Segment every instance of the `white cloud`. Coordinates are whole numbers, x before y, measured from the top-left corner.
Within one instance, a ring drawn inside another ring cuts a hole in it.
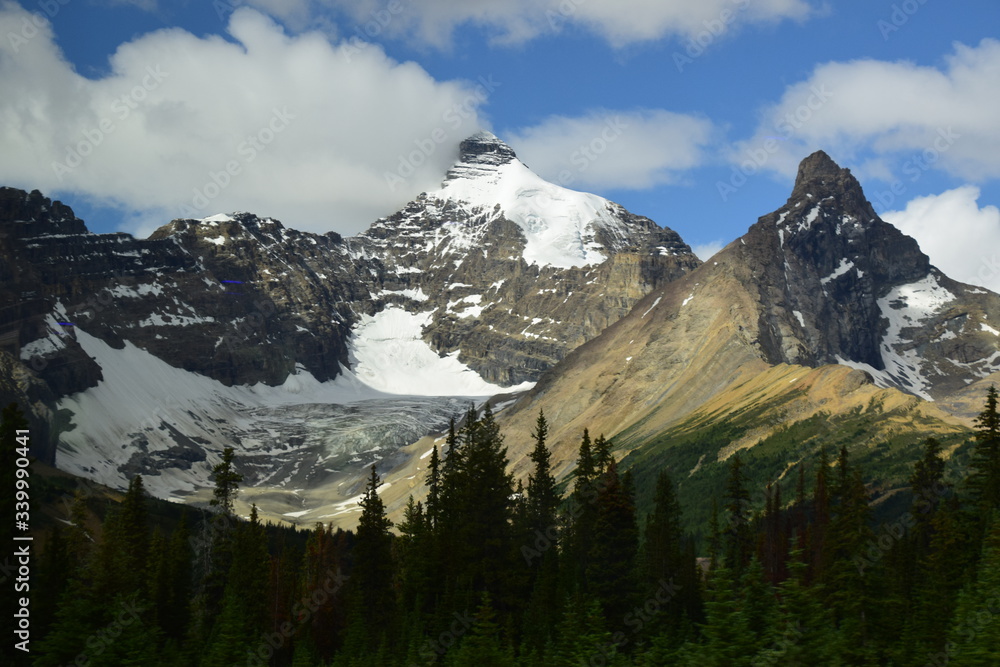
[[[884,213],[881,217],[918,241],[922,250],[930,257],[932,263],[950,277],[959,281],[982,286],[1000,294],[1000,210],[995,206],[978,207],[980,192],[976,186],[964,186],[936,195],[918,197],[908,202],[905,210]]]
[[[438,82],[414,62],[398,63],[386,57],[380,47],[356,43],[347,50],[316,32],[290,37],[265,16],[247,7],[233,12],[228,27],[231,42],[218,36],[198,37],[180,29],[160,30],[121,45],[110,60],[109,74],[94,80],[79,75],[56,46],[50,24],[24,32],[29,38],[0,40],[0,184],[88,196],[105,204],[121,206],[147,227],[153,219],[179,217],[182,204],[206,203],[197,216],[244,209],[279,218],[292,228],[357,233],[379,216],[390,213],[423,190],[434,188],[457,155],[458,142],[485,124],[479,110],[499,84],[484,76],[483,82]],[[32,15],[11,3],[0,5],[0,35],[21,34]]]
[[[394,4],[379,0],[314,0],[314,13],[329,7],[336,7],[360,23],[365,33],[372,37],[388,35],[410,38],[439,47],[449,46],[453,32],[463,24],[484,27],[499,43],[518,43],[571,26],[584,27],[616,46],[674,36],[688,37],[722,26],[722,32],[732,25],[790,19],[803,19],[811,13],[807,0],[701,0],[696,3],[689,0],[468,0],[462,3],[451,0],[402,0]],[[396,12],[390,11],[390,6],[398,8]]]
[[[692,251],[702,262],[707,261],[725,247],[726,242],[721,239],[718,239],[707,243],[692,245]]]
[[[509,133],[506,138],[524,162],[543,178],[576,189],[643,189],[675,180],[677,173],[700,165],[705,159],[705,148],[714,134],[713,124],[705,118],[659,110],[619,111],[600,110],[578,117],[552,116],[538,125]]]
[[[932,168],[941,169],[971,181],[1000,177],[1000,52],[1000,40],[986,39],[972,47],[957,43],[941,67],[919,66],[907,61],[887,62],[867,59],[818,65],[809,78],[787,88],[780,101],[764,110],[761,122],[752,138],[738,143],[728,157],[739,164],[750,160],[767,169],[788,175],[794,174],[798,159],[820,148],[844,160],[853,160],[872,168],[872,175],[908,178]]]

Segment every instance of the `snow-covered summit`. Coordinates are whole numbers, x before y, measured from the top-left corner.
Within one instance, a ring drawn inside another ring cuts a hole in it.
[[[527,241],[522,255],[528,264],[564,268],[588,266],[602,263],[608,256],[607,250],[597,237],[618,238],[630,236],[620,207],[597,195],[574,191],[544,180],[517,159],[514,150],[490,132],[480,132],[461,142],[459,159],[448,172],[440,189],[426,193],[426,199],[458,203],[471,214],[490,213],[490,217],[503,216],[518,225]]]

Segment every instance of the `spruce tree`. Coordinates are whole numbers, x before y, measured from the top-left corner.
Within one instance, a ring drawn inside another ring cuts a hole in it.
[[[232,516],[238,492],[239,486],[243,481],[243,476],[235,470],[234,461],[234,448],[225,446],[220,463],[213,467],[211,476],[215,484],[213,492],[213,497],[210,503],[213,507],[218,507],[224,515]]]
[[[757,648],[757,639],[749,629],[742,596],[737,593],[732,571],[727,567],[719,567],[711,572],[706,604],[706,622],[700,629],[705,640],[700,644],[689,644],[686,664],[692,667],[750,667]]]
[[[575,481],[569,504],[565,553],[567,587],[572,588],[582,593],[589,590],[588,579],[589,561],[597,512],[596,505],[599,492],[596,476],[595,463],[588,429],[585,428],[582,436],[575,473]]]
[[[393,586],[395,575],[392,554],[393,537],[390,531],[392,523],[387,517],[384,504],[378,494],[380,479],[373,464],[364,496],[360,502],[362,513],[356,532],[356,541],[353,552],[354,558],[354,568],[350,581],[352,592],[352,611],[362,623],[367,651],[375,650],[384,640],[394,637],[395,621],[395,600]]]
[[[845,446],[838,457],[837,480],[833,490],[834,510],[825,544],[827,568],[822,575],[827,601],[836,616],[845,648],[847,660],[861,664],[871,659],[875,646],[872,638],[874,583],[872,568],[859,566],[857,557],[864,552],[865,546],[874,540],[870,525],[870,510],[867,491],[863,483],[860,470],[850,464]]]
[[[968,482],[973,492],[974,499],[985,508],[989,510],[1000,510],[1000,413],[998,413],[998,394],[995,386],[991,385],[988,391],[986,402],[983,410],[976,419],[975,446],[970,463],[970,473]]]
[[[623,625],[625,616],[635,603],[638,590],[637,580],[638,532],[636,522],[634,500],[629,477],[623,478],[618,474],[616,463],[612,462],[600,478],[593,529],[593,539],[590,545],[586,576],[590,591],[600,601],[609,623],[616,629]]]
[[[513,537],[512,526],[513,496],[514,488],[512,475],[507,472],[508,461],[506,448],[491,409],[487,403],[480,420],[467,421],[463,429],[463,446],[468,504],[463,508],[466,513],[464,533],[470,550],[467,571],[471,591],[488,592],[501,614],[511,606],[510,586],[516,552]]]
[[[428,474],[426,482],[428,487],[428,492],[426,504],[426,515],[429,526],[432,529],[437,526],[440,512],[441,494],[441,461],[436,443],[433,447],[428,467]],[[451,429],[455,427],[452,419]]]
[[[558,507],[560,500],[556,487],[556,482],[551,471],[551,455],[546,444],[548,425],[542,411],[540,411],[536,423],[535,430],[532,435],[535,445],[530,455],[534,468],[529,477],[527,490],[528,500],[529,529],[532,536],[537,532],[547,536],[556,525]]]
[[[508,642],[504,641],[489,595],[483,594],[481,602],[475,615],[475,620],[468,634],[464,636],[457,650],[448,653],[448,664],[457,667],[475,666],[480,667],[507,667],[516,664],[513,652]]]
[[[962,590],[949,637],[951,659],[947,665],[954,667],[974,667],[1000,664],[1000,521],[995,521],[985,540],[975,580]]]
[[[610,443],[602,433],[593,443],[593,453],[595,465],[598,472],[605,470],[612,460],[611,447]]]
[[[743,471],[743,463],[739,452],[733,455],[729,468],[729,473],[726,485],[725,509],[726,513],[726,527],[723,534],[726,565],[737,579],[741,577],[752,556],[754,547],[751,520],[750,496]]]
[[[673,596],[664,606],[653,622],[653,631],[679,631],[684,613],[684,598],[695,593],[687,588],[691,586],[697,587],[697,581],[690,581],[689,571],[694,564],[690,563],[684,543],[681,509],[668,470],[660,470],[656,485],[653,510],[647,517],[642,550],[643,583],[646,590],[655,590],[664,585],[679,587],[680,596]]]

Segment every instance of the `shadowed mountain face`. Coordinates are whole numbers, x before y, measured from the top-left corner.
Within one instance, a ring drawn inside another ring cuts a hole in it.
[[[635,447],[684,424],[732,418],[730,404],[744,416],[760,402],[766,424],[736,434],[725,450],[746,446],[790,420],[877,408],[945,434],[961,428],[955,420],[917,398],[946,398],[1000,370],[1000,296],[949,280],[932,266],[914,241],[878,218],[852,175],[820,151],[803,161],[790,199],[703,265],[675,233],[598,196],[563,189],[537,177],[495,136],[482,132],[466,140],[440,188],[422,195],[355,238],[302,233],[245,212],[169,222],[144,241],[122,234],[91,235],[68,207],[35,193],[0,188],[0,290],[8,307],[0,312],[0,398],[29,404],[39,425],[52,425],[61,443],[55,463],[116,486],[138,471],[159,494],[199,499],[221,447],[236,444],[249,485],[260,485],[278,513],[313,520],[291,486],[308,490],[311,504],[346,503],[363,481],[362,467],[377,459],[388,465],[389,499],[396,510],[421,483],[424,448],[399,448],[438,428],[469,399],[537,380],[533,390],[501,413],[515,470],[525,471],[530,428],[540,407],[551,421],[556,473],[571,472],[584,426]],[[941,403],[966,407],[966,397]]]
[[[626,314],[646,293],[695,269],[700,263],[677,234],[598,196],[562,189],[537,177],[497,137],[484,132],[467,139],[439,189],[422,195],[355,238],[301,232],[246,212],[170,221],[145,240],[122,234],[92,234],[66,205],[32,192],[0,188],[0,295],[7,306],[0,313],[0,398],[29,405],[39,425],[52,422],[62,434],[62,463],[72,462],[74,470],[120,487],[128,474],[179,471],[178,489],[206,484],[211,458],[226,444],[239,443],[253,462],[247,481],[298,479],[295,449],[302,439],[273,408],[318,401],[348,401],[351,395],[382,401],[377,408],[333,411],[351,421],[322,427],[331,436],[350,432],[350,447],[336,446],[349,468],[355,452],[372,450],[372,435],[392,431],[391,448],[441,425],[444,402],[420,404],[399,428],[373,416],[366,435],[363,415],[384,415],[393,394],[480,395],[534,380],[568,353]],[[321,398],[302,389],[317,383],[340,383]],[[280,456],[260,443],[269,435],[283,441]],[[112,396],[130,405],[119,410],[94,401]],[[308,456],[322,458],[323,443],[311,442]],[[432,366],[439,374],[436,382],[418,375]],[[459,381],[441,382],[449,372]],[[299,411],[318,419],[312,408]]]
[[[535,388],[503,417],[514,442],[526,441],[532,417],[541,409],[556,427],[552,433],[564,471],[570,469],[583,427],[610,435],[630,432],[629,441],[638,442],[682,421],[713,400],[749,383],[778,363],[810,367],[841,363],[863,372],[823,376],[854,391],[867,382],[929,399],[942,398],[1000,369],[1000,295],[952,281],[935,269],[914,241],[877,217],[850,171],[838,167],[825,153],[819,152],[803,160],[791,197],[782,208],[760,218],[746,233],[693,272],[649,294],[627,316],[578,349],[541,378]],[[526,467],[525,452],[518,451],[520,468]],[[858,406],[859,399],[839,403]],[[775,428],[784,421],[776,414]]]

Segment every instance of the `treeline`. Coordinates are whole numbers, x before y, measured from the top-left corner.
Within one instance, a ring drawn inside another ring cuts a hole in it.
[[[303,546],[251,515],[248,521],[235,519],[232,507],[241,482],[229,449],[214,471],[216,514],[194,536],[182,520],[169,534],[150,530],[141,478],[134,479],[122,503],[106,520],[100,540],[91,539],[80,516],[52,535],[44,556],[46,635],[35,647],[35,664],[346,667],[427,665],[532,666],[989,665],[1000,664],[1000,432],[995,389],[977,421],[971,464],[962,480],[948,481],[940,444],[928,439],[911,475],[911,509],[887,525],[875,526],[863,474],[845,449],[808,470],[801,464],[788,485],[749,489],[739,454],[732,455],[722,497],[703,499],[714,507],[706,541],[698,546],[682,529],[682,511],[669,472],[660,472],[651,513],[637,517],[631,473],[619,471],[607,440],[583,434],[571,493],[562,498],[552,474],[545,416],[537,416],[528,484],[514,483],[501,433],[489,408],[451,424],[444,449],[430,453],[425,502],[409,501],[401,524],[392,526],[378,493],[380,480],[374,466],[363,497],[360,524],[350,532],[317,525]],[[754,511],[755,494],[763,494],[763,511]]]

